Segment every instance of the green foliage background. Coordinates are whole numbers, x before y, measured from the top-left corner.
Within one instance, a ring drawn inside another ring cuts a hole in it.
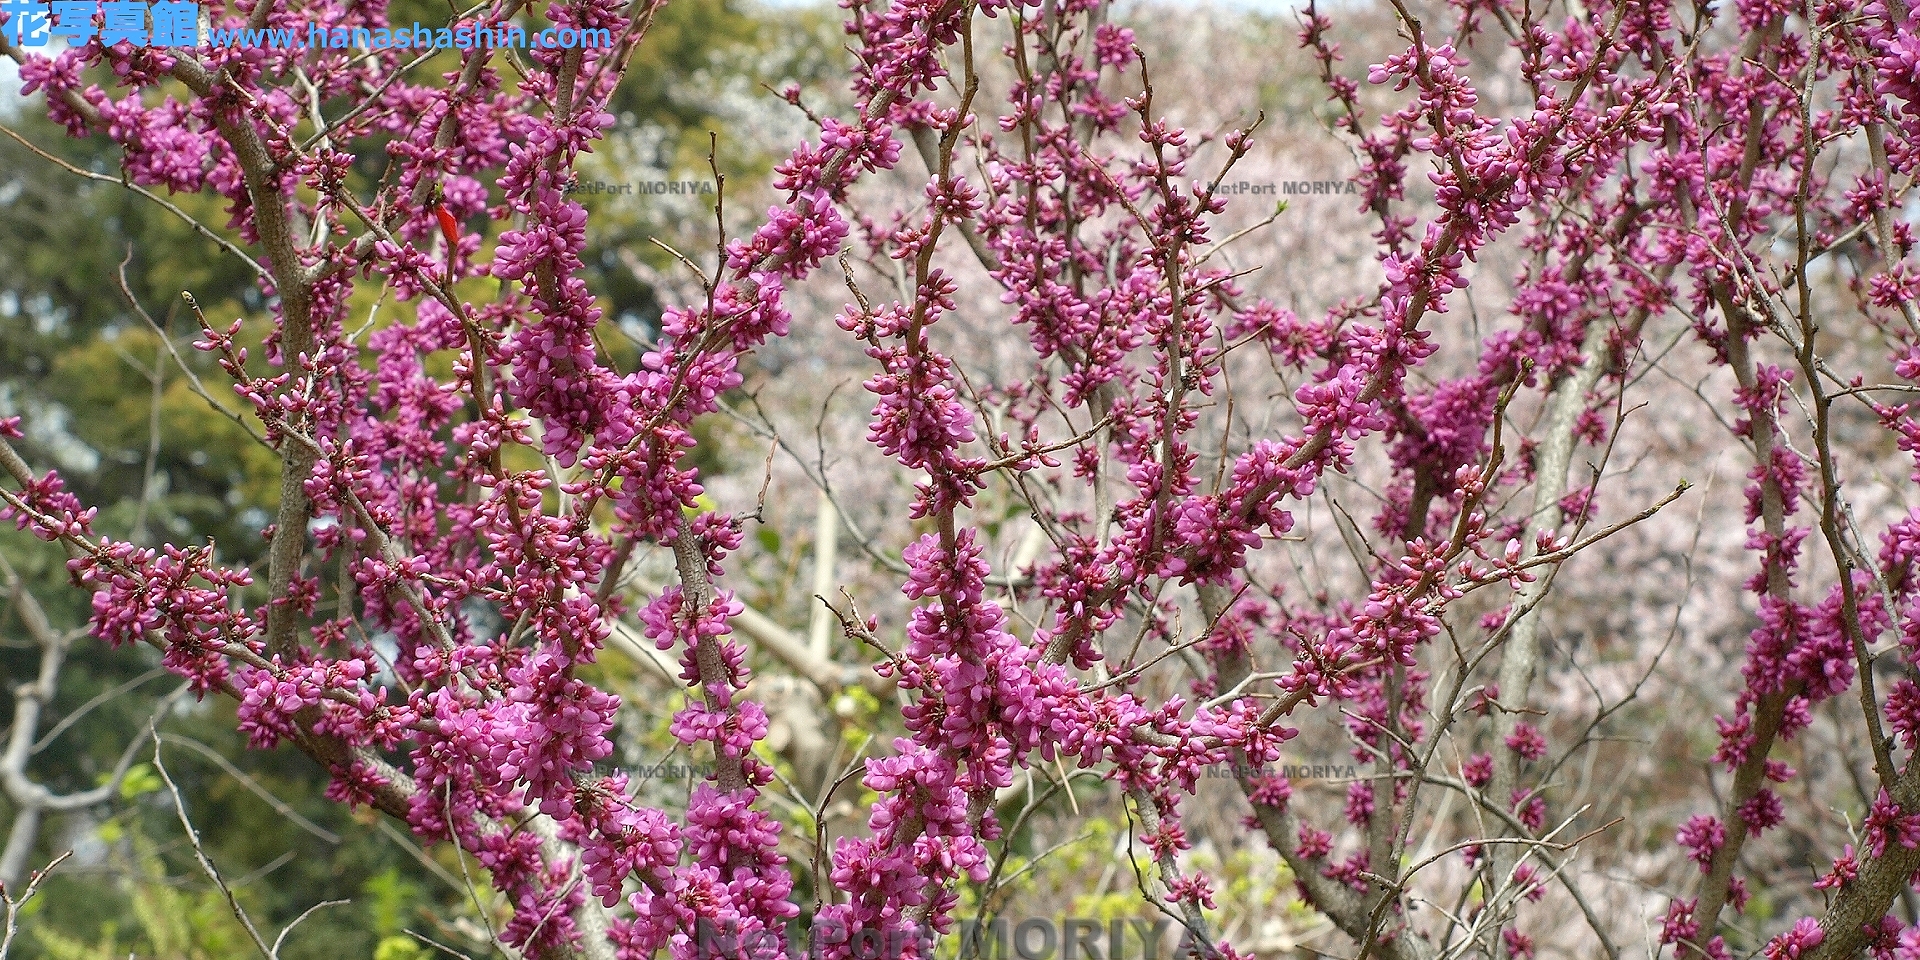
[[[118,277],[224,409],[247,419],[216,366],[189,345],[196,335],[179,293],[190,290],[212,319],[242,318],[253,357],[268,329],[265,305],[245,266],[168,212],[114,183],[87,180],[0,136],[0,334],[0,415],[26,414],[29,433],[21,451],[37,469],[59,468],[83,501],[101,507],[101,532],[137,542],[214,543],[224,563],[255,564],[278,489],[278,460],[236,421],[210,410],[120,287]],[[248,751],[225,702],[188,700],[161,718],[165,762],[212,859],[268,938],[322,900],[349,901],[312,912],[286,941],[285,960],[409,959],[440,955],[407,934],[408,929],[483,956],[485,927],[452,849],[421,850],[403,830],[324,799],[325,777],[297,751]],[[224,960],[254,951],[223,898],[194,862],[171,799],[149,762],[136,769],[115,803],[46,820],[33,866],[75,849],[31,903],[13,956],[35,960]],[[714,160],[732,185],[764,181],[773,158],[708,107],[707,83],[732,75],[777,85],[815,79],[789,70],[838,65],[780,49],[834,21],[826,11],[759,11],[735,0],[676,0],[659,14],[614,102],[621,128],[653,129],[677,177],[708,180],[709,131],[721,143]],[[129,686],[85,712],[33,759],[31,776],[61,794],[103,783],[129,739],[144,738],[157,704],[175,685],[150,650],[74,642],[40,734],[102,693]],[[671,263],[646,238],[678,239],[688,224],[664,221],[640,198],[581,195],[596,220],[589,281],[626,328],[644,337],[660,315],[660,299],[615,256],[625,246],[665,270]],[[8,526],[0,529],[0,550],[58,629],[84,627],[89,598],[68,583],[62,553]],[[117,178],[120,150],[102,137],[74,140],[38,114],[44,103],[6,93],[0,122],[77,169]],[[0,588],[0,677],[33,677],[40,655],[25,633],[15,598]],[[217,229],[227,221],[222,202],[202,195],[170,196],[191,216]],[[389,15],[397,21],[445,19],[445,7],[425,0],[396,0]],[[355,172],[355,188],[365,196],[381,176],[385,153],[369,148]],[[638,338],[610,337],[602,345],[627,370],[638,360]],[[360,292],[355,314],[368,316],[380,291]],[[12,717],[13,691],[0,689],[0,718]],[[431,78],[447,66],[430,61],[416,75]],[[276,803],[313,825],[298,829]],[[582,174],[623,177],[603,164]],[[0,796],[0,826],[15,813]],[[621,663],[604,680],[619,688]]]

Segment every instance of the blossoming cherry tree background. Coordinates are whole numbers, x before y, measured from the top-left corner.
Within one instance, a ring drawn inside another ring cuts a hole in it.
[[[527,21],[612,33],[613,49],[439,52],[72,46],[50,54],[0,41],[30,95],[69,135],[118,145],[112,182],[185,218],[182,197],[217,197],[229,220],[197,226],[257,282],[256,308],[216,316],[193,298],[130,308],[197,327],[192,346],[163,358],[270,456],[279,484],[258,563],[234,563],[217,540],[120,536],[31,449],[32,415],[0,418],[0,516],[63,550],[95,644],[146,646],[201,704],[226,702],[251,746],[309,756],[338,803],[379,812],[425,848],[452,849],[487,923],[482,946],[529,958],[756,956],[765,943],[851,957],[850,930],[972,955],[960,925],[1008,908],[1036,824],[1113,816],[1133,915],[1170,918],[1193,956],[1262,955],[1200,846],[1245,845],[1280,863],[1332,956],[1413,960],[1470,956],[1920,958],[1913,880],[1920,869],[1920,519],[1916,503],[1920,330],[1909,196],[1920,160],[1920,15],[1903,3],[1413,2],[1300,9],[1292,57],[1317,88],[1291,116],[1183,117],[1208,51],[1162,59],[1189,24],[1089,0],[847,0],[843,87],[774,91],[809,130],[758,189],[727,182],[716,131],[698,248],[658,244],[658,322],[634,335],[592,282],[583,172],[619,129],[613,98],[646,57],[661,0],[491,1],[444,16],[468,28]],[[741,596],[799,515],[815,521],[814,588],[791,591],[808,629],[789,629]],[[207,3],[219,27],[388,26],[385,2]],[[1282,207],[1234,188],[1310,141],[1359,189]],[[657,797],[623,758],[623,712],[663,723],[698,782]],[[103,803],[27,789],[24,751],[7,757],[15,816]],[[1351,766],[1338,784],[1289,779],[1297,762]],[[1671,788],[1684,812],[1663,823],[1645,800]],[[1334,250],[1332,264],[1287,255],[1289,241]],[[817,389],[843,373],[854,408]]]

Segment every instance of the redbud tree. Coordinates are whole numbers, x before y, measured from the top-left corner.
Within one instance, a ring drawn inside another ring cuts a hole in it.
[[[1372,261],[1350,264],[1370,291],[1301,317],[1226,256],[1227,191],[1235,166],[1261,150],[1262,120],[1193,133],[1156,93],[1141,39],[1101,0],[845,0],[850,87],[822,113],[786,90],[817,131],[780,161],[758,226],[680,258],[696,292],[669,307],[639,365],[622,370],[595,342],[605,317],[580,257],[594,223],[568,185],[616,120],[606,109],[662,0],[489,0],[448,24],[487,28],[528,16],[617,38],[611,49],[461,50],[429,77],[409,51],[80,45],[47,52],[0,44],[66,131],[119,144],[124,182],[149,199],[205,191],[228,202],[222,247],[256,271],[273,329],[258,357],[240,346],[241,320],[196,314],[200,337],[283,470],[264,570],[232,567],[206,542],[143,547],[97,533],[94,511],[0,438],[0,516],[67,550],[99,643],[146,645],[201,698],[228,698],[255,747],[292,746],[325,769],[333,799],[395,818],[422,842],[456,845],[513,907],[499,944],[539,958],[687,957],[801,942],[813,928],[951,934],[962,892],[998,870],[1015,781],[1085,770],[1120,792],[1147,862],[1142,901],[1176,919],[1193,956],[1238,956],[1182,823],[1199,778],[1225,770],[1241,792],[1245,825],[1286,862],[1303,901],[1338,928],[1347,957],[1532,956],[1529,906],[1551,894],[1585,955],[1920,958],[1920,927],[1898,909],[1920,867],[1920,515],[1907,508],[1920,457],[1920,328],[1909,197],[1920,161],[1920,16],[1902,0],[1720,4],[1392,0],[1378,63],[1348,64],[1335,37],[1364,7],[1300,10],[1299,51],[1318,65],[1328,137],[1355,151],[1352,204],[1371,222]],[[1555,772],[1586,734],[1534,703],[1557,575],[1687,504],[1690,490],[1607,498],[1611,444],[1630,417],[1674,417],[1646,375],[1664,350],[1700,357],[1694,392],[1744,458],[1744,501],[1702,522],[1745,530],[1744,665],[1701,750],[1713,788],[1662,845],[1683,860],[1641,916],[1595,906],[1571,865],[1615,826],[1560,807]],[[913,482],[905,520],[870,539],[871,559],[897,596],[826,595],[841,661],[825,665],[758,629],[728,583],[763,505],[717,502],[694,464],[699,424],[720,414],[758,351],[793,336],[851,344],[866,356],[867,443]],[[766,709],[746,690],[756,668],[884,692],[897,733],[846,771],[876,797],[863,824],[800,862],[782,852]],[[624,629],[675,661],[683,697],[650,708],[707,768],[683,808],[649,807],[613,758],[619,695],[582,677]],[[1819,710],[1841,726],[1861,818],[1790,862],[1752,855],[1785,821],[1847,792],[1786,762]],[[1358,770],[1340,804],[1308,803],[1275,765],[1307,722],[1338,725]],[[214,27],[388,26],[381,0],[205,3]],[[1038,530],[1037,546],[1005,564],[976,511],[984,497],[1013,498]],[[1025,359],[986,374],[952,346],[959,331],[999,331]],[[1350,591],[1318,590],[1289,558],[1327,546],[1357,566]],[[347,306],[362,286],[385,287],[399,316],[366,333]],[[655,548],[671,556],[672,580],[629,602],[633,558]],[[1744,918],[1752,889],[1785,886],[1791,914]],[[350,185],[355,159],[380,152],[388,174],[370,190]],[[1326,495],[1359,475],[1375,496],[1351,511]],[[904,198],[867,189],[901,175],[917,186]],[[1328,501],[1333,524],[1298,523]]]

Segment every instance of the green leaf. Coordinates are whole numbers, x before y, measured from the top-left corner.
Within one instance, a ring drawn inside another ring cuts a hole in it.
[[[391,936],[380,941],[375,950],[373,960],[421,960],[427,956],[426,949],[412,939],[401,936]]]
[[[142,763],[130,768],[121,783],[119,792],[122,799],[130,800],[161,789],[163,782],[150,764]]]

